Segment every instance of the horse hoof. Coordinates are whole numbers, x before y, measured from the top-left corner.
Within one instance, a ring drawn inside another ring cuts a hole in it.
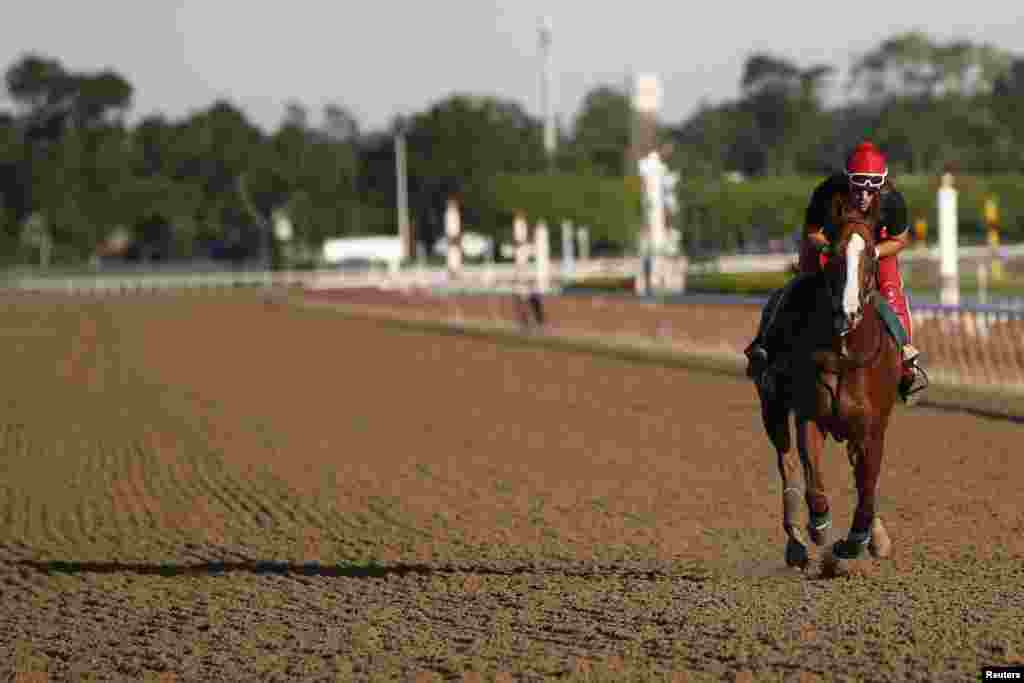
[[[852,542],[847,539],[843,539],[832,545],[832,554],[836,559],[843,560],[854,560],[861,559],[864,554],[865,544]]]
[[[828,543],[832,524],[831,516],[827,513],[823,517],[816,519],[812,516],[811,520],[807,527],[808,532],[811,539],[817,546],[822,546]]]
[[[891,552],[892,543],[880,519],[876,518],[872,524],[870,540],[868,546],[869,551],[874,558],[879,559],[887,558]]]
[[[803,570],[809,564],[809,555],[807,547],[802,543],[791,538],[787,540],[785,555],[786,562],[789,567],[797,567]]]

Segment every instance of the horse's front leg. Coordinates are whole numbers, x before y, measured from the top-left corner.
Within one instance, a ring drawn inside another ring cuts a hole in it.
[[[797,454],[793,449],[789,422],[790,408],[784,401],[777,398],[770,400],[761,395],[762,417],[765,428],[777,452],[779,472],[782,480],[783,528],[787,536],[785,555],[787,566],[805,568],[809,561],[806,542],[800,528],[801,506],[803,489],[801,480],[800,464]]]
[[[878,483],[884,451],[883,444],[883,437],[879,430],[871,430],[863,440],[851,441],[848,447],[858,491],[858,501],[850,531],[847,538],[836,543],[833,549],[833,554],[840,559],[855,559],[863,556],[864,550],[870,548],[874,557],[884,557],[888,554],[891,543],[883,525],[877,515],[877,497]]]
[[[829,501],[826,494],[822,474],[821,462],[825,438],[823,431],[815,421],[799,417],[797,424],[797,443],[803,468],[806,487],[805,498],[809,514],[808,532],[815,544],[820,545],[827,543],[832,523]]]

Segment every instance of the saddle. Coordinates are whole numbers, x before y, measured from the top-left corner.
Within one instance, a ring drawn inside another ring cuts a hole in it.
[[[901,322],[885,298],[876,290],[869,296],[869,301],[875,308],[886,329],[901,349],[908,343],[909,337]],[[770,395],[774,392],[778,376],[786,374],[791,360],[788,353],[770,353],[771,360],[752,378],[765,395]],[[800,275],[772,294],[765,308],[761,323],[766,327],[758,334],[767,337],[767,333],[774,323],[776,315],[785,305],[786,300],[792,292],[811,278],[811,274]]]

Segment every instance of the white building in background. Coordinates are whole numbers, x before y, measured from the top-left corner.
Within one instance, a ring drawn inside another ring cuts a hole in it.
[[[389,268],[397,269],[401,264],[404,253],[401,237],[385,235],[326,239],[322,248],[322,258],[326,265],[339,265],[349,262],[360,262],[383,263],[387,264]]]

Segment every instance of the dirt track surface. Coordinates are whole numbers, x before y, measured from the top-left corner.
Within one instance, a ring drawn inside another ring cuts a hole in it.
[[[899,411],[890,430],[882,483],[882,512],[895,544],[891,560],[857,562],[843,578],[823,579],[815,564],[805,575],[784,568],[779,478],[751,387],[742,381],[591,356],[398,329],[321,310],[296,310],[249,296],[151,296],[104,301],[34,296],[2,301],[0,472],[0,679],[51,680],[508,680],[566,676],[571,679],[764,680],[977,680],[982,666],[1024,660],[1024,522],[1020,425],[950,412]],[[832,444],[826,470],[838,530],[848,526],[854,501],[845,453]]]

